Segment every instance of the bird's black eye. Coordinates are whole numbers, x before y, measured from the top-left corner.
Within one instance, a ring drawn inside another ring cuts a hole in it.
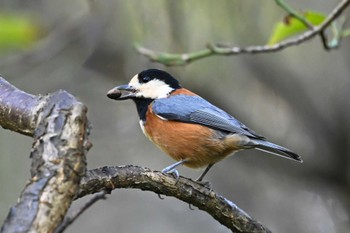
[[[144,76],[143,78],[142,76],[142,82],[145,83],[149,82],[151,79],[152,78],[148,76]]]

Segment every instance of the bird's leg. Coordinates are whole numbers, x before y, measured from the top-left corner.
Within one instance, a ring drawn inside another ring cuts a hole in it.
[[[167,167],[162,170],[162,173],[171,174],[173,174],[175,177],[177,181],[179,178],[179,173],[175,168],[180,165],[187,161],[188,160],[181,160]]]
[[[210,164],[209,164],[204,171],[196,180],[197,182],[201,182],[202,181],[204,177],[210,169],[214,164],[214,163]]]
[[[199,183],[205,187],[210,188],[210,186],[211,186],[209,182],[204,182],[202,181],[204,177],[208,172],[214,164],[213,162],[212,164],[210,164],[206,167],[204,171],[195,181]]]
[[[173,174],[175,176],[176,182],[176,184],[179,178],[179,173],[175,168],[180,165],[187,161],[188,160],[181,160],[167,167],[162,170],[162,173],[171,174]],[[161,199],[165,199],[160,195],[162,194],[158,194],[158,197]]]

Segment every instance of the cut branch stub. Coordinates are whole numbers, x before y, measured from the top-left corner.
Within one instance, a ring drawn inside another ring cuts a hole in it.
[[[20,90],[13,86],[0,76],[0,124],[3,128],[11,130],[25,135],[32,136],[34,132],[36,126],[37,118],[37,109],[41,107],[39,104],[44,102],[39,101],[41,97],[32,95],[24,92]]]

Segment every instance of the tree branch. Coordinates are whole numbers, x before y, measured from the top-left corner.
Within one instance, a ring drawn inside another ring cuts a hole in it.
[[[227,55],[225,56],[244,54],[267,53],[279,51],[292,46],[298,45],[311,39],[318,35],[320,35],[322,39],[324,47],[328,49],[331,48],[327,44],[325,37],[324,32],[327,28],[350,4],[350,0],[342,0],[332,11],[327,17],[322,24],[313,27],[307,31],[294,38],[288,39],[276,44],[270,45],[251,46],[245,47],[236,47],[218,43],[208,45],[206,49],[203,49],[192,53],[174,54],[170,53],[158,52],[143,47],[138,45],[135,45],[136,50],[141,54],[147,57],[152,61],[156,62],[161,63],[168,66],[185,65],[191,62],[211,56],[216,55]]]
[[[32,157],[31,178],[22,193],[17,204],[10,211],[0,231],[4,233],[13,232],[53,232],[63,219],[74,197],[78,191],[81,176],[85,175],[85,155],[90,146],[87,140],[89,126],[86,115],[87,108],[66,91],[60,91],[43,96],[35,96],[22,92],[4,80],[0,78],[0,124],[5,128],[27,135],[34,135],[34,141],[30,156]]]
[[[141,167],[128,165],[130,166],[103,167],[87,171],[86,176],[82,179],[79,193],[77,197],[78,198],[107,189],[113,190],[119,188],[132,188],[150,191],[160,194],[174,197],[197,207],[205,211],[222,224],[229,228],[233,232],[243,232],[266,233],[271,231],[252,218],[232,202],[217,194],[213,191],[189,179],[182,177],[177,181],[170,175],[166,175],[160,172],[154,171]]]
[[[36,112],[40,107],[40,103],[44,103],[40,101],[41,96],[34,96],[24,92],[20,90],[13,86],[0,76],[0,124],[3,128],[11,130],[25,135],[32,136],[34,132],[36,125],[38,116]]]

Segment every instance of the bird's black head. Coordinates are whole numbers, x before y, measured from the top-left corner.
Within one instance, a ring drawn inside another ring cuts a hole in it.
[[[156,69],[149,69],[141,72],[133,77],[129,83],[130,84],[118,86],[114,88],[107,93],[107,96],[112,99],[118,100],[133,99],[157,99],[166,97],[173,91],[180,88],[179,82],[168,73],[164,71]],[[127,91],[128,93],[123,96],[121,91]]]
[[[178,81],[172,76],[168,73],[164,71],[156,69],[150,69],[142,71],[138,75],[138,79],[140,83],[146,83],[152,80],[159,80],[163,82],[173,89],[176,89],[181,88]]]

